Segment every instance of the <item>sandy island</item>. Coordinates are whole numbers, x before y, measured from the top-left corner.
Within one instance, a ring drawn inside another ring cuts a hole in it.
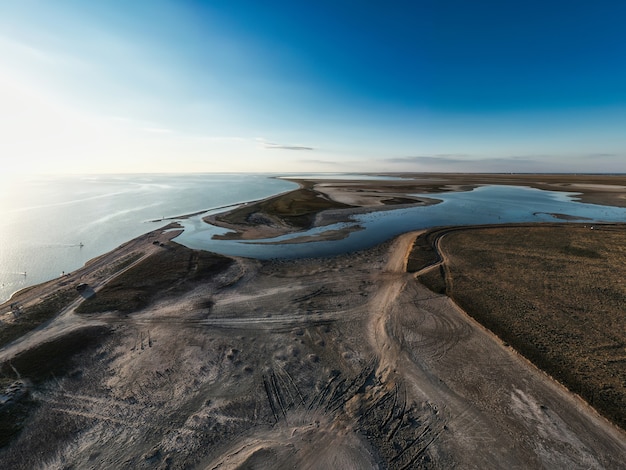
[[[82,282],[95,292],[94,296],[76,294],[37,327],[0,348],[4,394],[0,394],[0,468],[190,468],[213,469],[258,468],[524,468],[620,468],[626,451],[626,434],[462,311],[450,298],[425,287],[417,279],[425,273],[406,270],[417,233],[409,233],[362,252],[323,259],[257,261],[238,257],[206,268],[206,261],[171,240],[177,233],[161,229],[144,235],[95,260],[69,276],[24,290],[0,307],[3,329],[8,329],[31,309]],[[422,175],[418,180],[393,182],[317,181],[302,186],[310,193],[280,199],[281,204],[251,204],[227,223],[250,236],[291,231],[359,211],[428,203],[406,197],[406,193],[466,189],[479,184],[526,184],[540,188],[581,192],[584,201],[625,206],[624,177],[536,175]],[[141,300],[136,311],[111,310],[98,313],[76,313],[94,301],[117,296]],[[157,261],[165,259],[179,270],[167,274]],[[150,284],[149,278],[165,280],[166,284]]]

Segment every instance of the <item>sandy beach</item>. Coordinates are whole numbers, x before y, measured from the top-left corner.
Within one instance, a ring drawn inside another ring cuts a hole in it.
[[[190,260],[184,284],[147,298],[145,306],[131,312],[76,313],[85,296],[78,296],[32,331],[0,348],[4,393],[1,418],[21,424],[2,433],[1,468],[191,468],[214,469],[259,468],[525,468],[620,468],[626,451],[626,434],[468,315],[445,295],[433,292],[417,281],[422,272],[407,272],[407,261],[418,233],[411,232],[364,251],[330,258],[264,261],[233,257],[231,263],[202,279],[192,276],[198,265]],[[511,175],[432,175],[407,181],[364,182],[318,180],[306,186],[324,197],[325,210],[311,215],[314,226],[349,217],[355,212],[434,202],[406,195],[468,189],[481,184],[524,184],[543,189],[581,192],[582,201],[626,206],[624,178],[607,176]],[[25,311],[60,290],[84,282],[101,298],[117,280],[147,266],[165,251],[193,261],[192,252],[172,241],[177,232],[160,229],[135,239],[68,276],[22,291],[0,308],[4,327],[15,320],[10,304],[17,303]],[[222,222],[238,229],[243,239],[299,230],[287,219],[251,204],[244,223]]]

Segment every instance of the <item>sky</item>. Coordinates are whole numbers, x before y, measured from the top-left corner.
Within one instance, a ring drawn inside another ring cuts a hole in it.
[[[385,1],[175,0],[93,1],[75,0],[0,0],[0,177],[16,173],[257,172],[563,172],[626,173],[626,1],[389,0]]]

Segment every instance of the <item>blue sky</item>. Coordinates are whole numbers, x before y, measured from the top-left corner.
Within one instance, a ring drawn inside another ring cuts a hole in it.
[[[370,1],[166,1],[162,0],[89,2],[75,0],[0,2],[0,159],[19,172],[267,171],[272,172],[330,171],[469,171],[626,172],[626,1]]]

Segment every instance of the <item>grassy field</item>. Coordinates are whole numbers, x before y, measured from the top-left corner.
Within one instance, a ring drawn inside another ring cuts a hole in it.
[[[553,226],[479,228],[437,232],[420,237],[413,254],[412,270],[416,271],[436,258],[426,242],[433,243],[441,234],[440,248],[444,258],[444,265],[427,273],[421,280],[435,291],[445,292],[472,316],[537,365],[586,400],[605,416],[626,430],[626,269],[626,226],[599,226],[561,225]]]

